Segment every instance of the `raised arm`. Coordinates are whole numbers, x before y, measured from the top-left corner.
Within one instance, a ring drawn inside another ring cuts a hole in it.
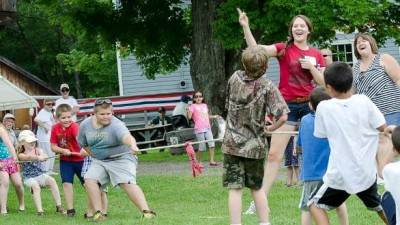
[[[237,8],[237,9],[239,16],[239,22],[243,29],[244,34],[247,46],[253,46],[257,45],[257,43],[252,34],[249,25],[249,20],[245,12],[244,12],[239,8]],[[261,45],[262,47],[266,49],[267,53],[268,56],[272,57],[276,57],[277,55],[277,50],[275,46],[273,45]]]

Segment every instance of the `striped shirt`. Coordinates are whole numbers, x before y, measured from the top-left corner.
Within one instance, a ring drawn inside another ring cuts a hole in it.
[[[371,64],[366,71],[360,71],[360,64],[358,61],[354,66],[354,82],[353,84],[357,94],[363,94],[369,97],[372,101],[384,115],[390,114],[391,113],[400,112],[400,88],[391,78],[385,71],[385,70],[380,63],[381,55],[377,54]]]

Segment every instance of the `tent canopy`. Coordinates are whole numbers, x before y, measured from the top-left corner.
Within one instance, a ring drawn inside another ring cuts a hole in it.
[[[0,74],[0,111],[15,109],[26,108],[33,108],[38,106],[38,102],[32,97],[16,86],[2,76]]]

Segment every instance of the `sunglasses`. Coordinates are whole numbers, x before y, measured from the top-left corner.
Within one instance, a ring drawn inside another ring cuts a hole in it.
[[[94,104],[96,106],[106,104],[112,104],[112,101],[109,99],[97,99]]]
[[[326,57],[330,56],[332,55],[326,54],[321,55],[325,58]]]
[[[200,95],[195,95],[194,98],[202,98],[204,96]]]
[[[51,106],[55,106],[55,103],[47,103],[44,105]]]
[[[65,89],[67,88],[63,89],[62,88],[61,92],[69,92],[69,89]]]

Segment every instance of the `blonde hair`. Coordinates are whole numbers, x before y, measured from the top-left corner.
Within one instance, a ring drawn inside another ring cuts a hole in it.
[[[253,78],[258,78],[262,76],[265,72],[267,68],[268,58],[267,52],[262,46],[258,45],[254,46],[251,46],[245,49],[242,53],[242,55],[241,60],[245,70],[246,75]]]
[[[354,53],[357,59],[361,59],[361,56],[357,49],[357,40],[360,38],[369,42],[371,47],[371,50],[373,54],[377,54],[378,52],[378,48],[376,40],[374,39],[372,35],[365,33],[357,33],[354,39],[354,47],[355,51]]]

